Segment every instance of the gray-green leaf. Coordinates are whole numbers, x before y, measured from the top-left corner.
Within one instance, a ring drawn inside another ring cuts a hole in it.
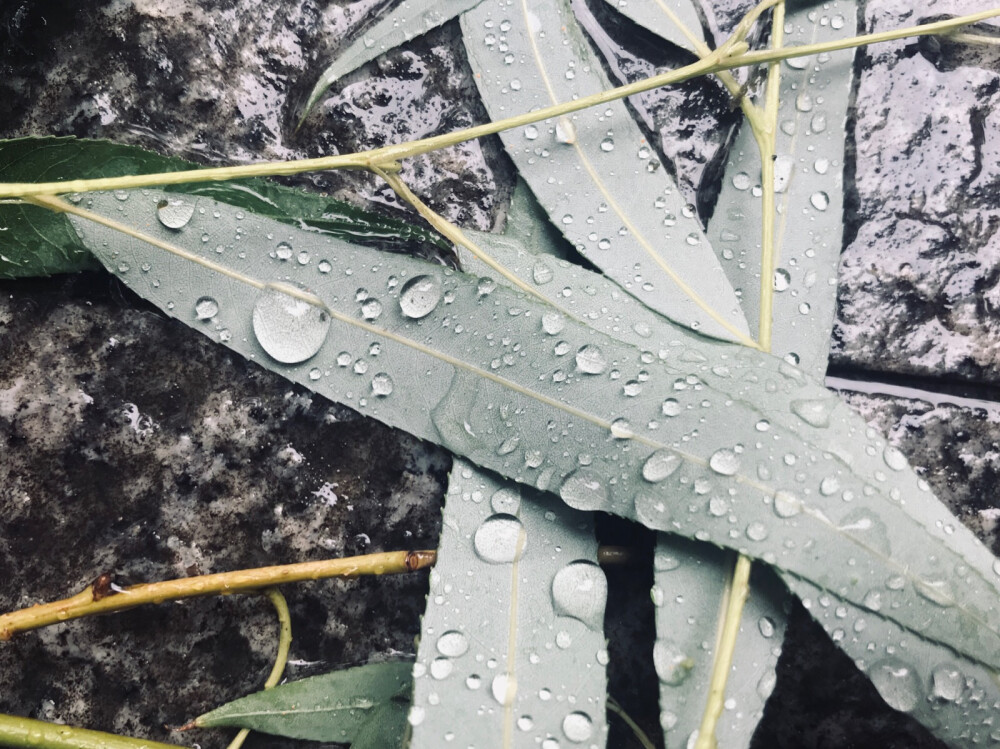
[[[433,570],[415,671],[414,705],[410,715],[413,749],[436,749],[452,741],[461,746],[500,746],[533,749],[552,739],[568,744],[604,745],[606,732],[605,707],[607,654],[603,632],[607,582],[596,560],[597,548],[590,514],[573,511],[551,496],[542,496],[456,459],[449,484],[437,562]]]
[[[608,5],[661,38],[691,52],[695,52],[697,45],[706,43],[702,21],[692,0],[605,0]]]
[[[351,668],[280,685],[233,701],[197,718],[195,724],[200,727],[239,727],[287,737],[321,741],[350,743],[373,734],[378,735],[379,726],[400,710],[392,706],[393,698],[408,691],[412,678],[412,663],[399,661],[372,664]]]
[[[569,116],[500,134],[519,171],[558,228],[580,252],[647,305],[709,336],[749,342],[746,322],[734,292],[707,243],[693,210],[686,206],[674,184],[621,101],[616,101]],[[494,0],[488,0],[462,16],[463,39],[487,110],[494,119],[606,90],[610,86],[565,0],[514,8]],[[492,43],[482,38],[485,30],[494,30]]]
[[[390,257],[250,216],[239,219],[211,201],[198,202],[187,225],[173,230],[155,218],[158,198],[153,194],[122,202],[104,194],[91,197],[97,211],[139,227],[163,244],[182,245],[198,264],[101,226],[82,226],[86,242],[125,283],[190,324],[287,377],[382,420],[440,444],[514,480],[554,491],[576,509],[609,511],[666,530],[742,551],[861,605],[875,607],[911,630],[988,663],[1000,661],[999,577],[983,567],[982,548],[950,548],[905,512],[888,477],[908,476],[906,464],[879,436],[845,426],[851,438],[828,451],[809,444],[768,414],[782,410],[816,431],[841,418],[836,399],[814,397],[819,388],[794,367],[756,351],[719,345],[700,347],[695,340],[658,341],[656,352],[629,346],[570,319],[548,321],[549,306],[480,279],[401,257]],[[850,463],[865,463],[869,455],[886,463],[870,483],[850,470]],[[308,263],[288,263],[276,250],[281,241],[310,254]],[[822,478],[836,474],[837,493],[823,492]],[[713,498],[729,503],[724,513],[710,512]],[[950,579],[955,566],[971,569],[960,581]],[[675,499],[699,486],[684,503]],[[371,358],[372,343],[382,352]]]

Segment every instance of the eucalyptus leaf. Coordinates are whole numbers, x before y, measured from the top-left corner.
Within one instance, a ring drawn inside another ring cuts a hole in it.
[[[843,237],[843,175],[847,117],[851,91],[854,50],[844,50],[820,56],[788,59],[782,62],[774,163],[775,215],[767,218],[774,222],[774,296],[772,320],[772,353],[795,360],[801,368],[820,379],[825,373],[836,302],[836,282]],[[760,153],[751,128],[745,121],[729,154],[715,212],[708,226],[708,237],[734,287],[740,291],[743,308],[754,332],[759,318],[762,207]],[[789,47],[834,40],[856,34],[857,6],[848,0],[835,0],[822,6],[801,0],[787,3],[784,45]]]
[[[500,134],[520,174],[559,229],[585,257],[647,305],[709,336],[749,342],[747,325],[734,292],[712,252],[692,208],[686,206],[676,186],[663,168],[622,102],[616,101],[568,116]],[[463,37],[478,87],[490,116],[498,118],[606,90],[611,87],[565,0],[542,4],[509,6],[498,0],[487,0],[461,17]],[[494,30],[494,42],[484,41],[484,32]]]
[[[677,46],[692,52],[696,52],[696,46],[707,44],[702,21],[693,0],[604,0],[607,4],[633,21],[663,39]]]
[[[456,458],[450,479],[437,562],[433,570],[417,659],[413,707],[410,716],[413,749],[436,749],[452,741],[461,746],[494,746],[534,748],[548,741],[604,746],[606,735],[605,707],[607,654],[603,632],[607,582],[598,564],[591,514],[573,511],[551,496],[523,489]]]
[[[300,122],[308,115],[332,84],[340,78],[389,50],[451,20],[463,12],[475,6],[480,0],[404,0],[377,21],[373,27],[349,44],[323,72],[311,92],[305,105]]]
[[[492,282],[316,236],[257,217],[238,218],[219,204],[199,198],[188,225],[172,230],[154,219],[158,199],[154,194],[123,202],[104,194],[87,199],[96,211],[140,228],[162,247],[183,246],[187,256],[164,252],[144,239],[98,224],[81,226],[86,243],[126,283],[185,322],[293,380],[395,426],[437,442],[511,479],[555,491],[575,509],[609,511],[663,530],[736,549],[863,606],[875,607],[910,630],[993,666],[999,658],[997,574],[982,570],[981,548],[951,548],[906,513],[887,480],[907,469],[876,435],[858,434],[834,454],[806,444],[792,431],[767,420],[767,412],[788,409],[816,428],[835,415],[835,400],[797,409],[792,405],[817,388],[796,368],[756,351],[732,347],[724,374],[710,373],[710,357],[692,342],[659,355],[625,344],[569,319],[557,332],[542,326],[549,307]],[[872,483],[844,470],[836,497],[819,491],[822,477],[867,453],[881,455],[891,472]],[[309,251],[313,261],[304,265],[283,260],[273,249],[280,240]],[[713,377],[734,383],[740,399],[731,398],[710,384]],[[235,240],[241,250],[219,256],[208,248]],[[643,383],[642,393],[632,398],[620,388],[632,378]],[[710,501],[717,497],[731,504],[727,513],[710,513]],[[697,485],[709,490],[678,503],[677,494]],[[204,299],[215,301],[217,312],[198,320]],[[363,355],[376,342],[383,352],[373,365]],[[949,580],[955,566],[972,570],[959,581]]]
[[[391,720],[399,711],[399,706],[393,706],[394,698],[408,690],[412,682],[412,662],[392,661],[351,668],[280,685],[233,701],[197,718],[194,723],[199,727],[238,727],[286,737],[321,741],[350,743],[363,738],[372,746],[371,737],[380,735],[380,724],[385,723],[390,735],[399,735],[391,729],[400,727]]]
[[[208,196],[226,203],[297,226],[364,243],[376,242],[388,248],[402,249],[418,242],[446,249],[448,245],[435,234],[405,222],[384,217],[327,197],[286,187],[261,179],[173,186],[168,191]],[[0,141],[0,180],[12,182],[56,181],[178,171],[196,169],[199,165],[174,157],[167,157],[138,147],[70,137],[27,137]],[[0,278],[35,276],[97,269],[93,257],[80,242],[65,217],[34,205],[0,203]]]
[[[654,584],[652,595],[656,611],[657,640],[654,646],[653,660],[660,682],[662,721],[666,746],[686,746],[691,734],[698,731],[709,690],[722,615],[721,604],[728,595],[733,556],[719,549],[667,534],[659,534],[654,559]],[[788,594],[768,569],[759,566],[754,572],[752,590],[745,605],[726,693],[726,707],[716,728],[717,745],[731,749],[749,746],[754,731],[763,713],[764,705],[776,682],[776,666],[784,635],[786,617],[782,605]]]

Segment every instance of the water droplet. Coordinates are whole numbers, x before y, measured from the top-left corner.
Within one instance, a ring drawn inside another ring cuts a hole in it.
[[[541,320],[542,329],[549,335],[556,335],[564,329],[566,320],[560,313],[550,311],[543,313]]]
[[[452,673],[453,669],[453,663],[448,657],[439,657],[432,661],[429,670],[432,677],[437,680],[444,679]]]
[[[412,726],[417,726],[422,723],[426,716],[425,709],[419,706],[414,705],[410,707],[407,717],[408,722]]]
[[[171,198],[159,201],[157,205],[157,216],[162,225],[170,229],[179,230],[188,224],[194,213],[195,208],[193,204],[178,198]]]
[[[868,674],[869,678],[881,696],[889,706],[902,712],[910,712],[919,704],[923,690],[918,676],[910,666],[897,658],[889,657],[872,665]]]
[[[600,149],[605,152],[611,152],[614,148],[614,143],[613,138],[609,137],[605,137],[600,143]]]
[[[812,110],[814,105],[812,97],[806,92],[802,92],[796,97],[795,104],[797,110],[801,112],[808,112]]]
[[[895,471],[901,471],[906,467],[907,461],[903,453],[896,447],[889,445],[884,450],[883,455],[883,459],[886,465],[891,469]]]
[[[810,203],[816,210],[823,211],[827,210],[830,202],[828,194],[822,191],[817,191],[810,196]]]
[[[331,272],[332,268],[332,264],[326,260],[321,260],[318,265],[318,269],[320,273],[327,274]]]
[[[663,415],[670,417],[678,416],[682,411],[682,407],[676,399],[672,398],[668,398],[663,401],[661,408]]]
[[[618,439],[631,439],[634,435],[634,431],[629,421],[624,418],[618,418],[613,421],[610,426],[610,431],[613,438]]]
[[[538,136],[538,128],[534,125],[527,125],[524,130],[524,137],[529,140],[535,140]]]
[[[682,461],[676,453],[665,449],[661,449],[651,454],[644,463],[642,469],[642,475],[644,479],[652,483],[656,483],[664,480],[673,474],[681,466]]]
[[[450,630],[443,633],[436,642],[436,646],[439,653],[450,658],[456,658],[461,656],[467,652],[469,645],[467,636],[463,633],[457,630]]]
[[[510,81],[510,88],[514,91],[518,91],[522,89],[522,84],[520,80],[515,78]]]
[[[219,311],[219,306],[214,298],[205,296],[198,299],[195,305],[195,314],[197,319],[203,321],[209,320],[215,317]]]
[[[733,475],[737,472],[741,461],[735,451],[727,449],[721,449],[713,453],[709,460],[709,465],[712,470],[719,474],[728,476]]]
[[[477,283],[477,295],[481,297],[487,296],[495,290],[496,286],[496,282],[492,279],[487,277],[482,277]]]
[[[601,477],[597,474],[588,470],[578,469],[569,475],[562,484],[559,491],[561,498],[569,505],[575,509],[589,511],[604,509],[608,499],[607,489]]]
[[[788,270],[781,268],[777,268],[774,272],[772,286],[775,292],[782,292],[787,290],[791,281],[791,276]]]
[[[562,725],[563,732],[568,740],[574,743],[582,743],[588,741],[591,737],[593,733],[593,723],[589,715],[580,711],[568,714],[564,719]]]
[[[931,693],[933,697],[943,701],[954,702],[961,698],[965,683],[965,678],[961,671],[950,664],[942,664],[935,667],[931,674]]]
[[[788,518],[799,514],[802,509],[802,502],[796,495],[791,492],[784,490],[780,490],[774,495],[773,508],[776,515],[783,518]]]
[[[750,523],[745,530],[745,534],[748,539],[759,542],[765,540],[768,535],[768,530],[766,526],[759,522]]]
[[[442,290],[439,280],[433,275],[420,275],[411,279],[403,285],[399,295],[400,308],[403,314],[412,319],[420,319],[431,313],[436,307],[441,298]]]
[[[292,257],[293,249],[289,243],[285,242],[281,242],[276,246],[275,254],[278,259],[282,261],[287,261]]]
[[[321,307],[290,295],[274,286],[268,286],[259,295],[254,306],[252,324],[255,335],[259,343],[269,356],[277,361],[288,364],[300,363],[314,356],[323,345],[331,324],[329,314]]]
[[[790,407],[793,413],[811,426],[819,428],[829,427],[831,414],[837,402],[831,399],[822,400],[795,400],[791,402]]]
[[[548,265],[540,261],[534,264],[532,271],[532,278],[536,284],[541,285],[548,283],[553,279],[553,271]]]
[[[602,631],[607,595],[607,579],[598,565],[585,561],[575,561],[565,566],[558,571],[553,579],[551,591],[554,609],[557,614],[574,618],[582,622],[594,631]]]
[[[876,612],[880,610],[882,606],[882,597],[880,592],[875,590],[871,590],[867,592],[862,601],[862,605],[869,610]]]
[[[487,518],[478,528],[474,537],[474,548],[479,557],[488,562],[496,564],[504,564],[514,562],[522,556],[528,538],[521,523],[515,516],[500,513]]]
[[[511,515],[516,515],[520,508],[521,496],[517,490],[505,487],[500,489],[493,494],[491,498],[491,506],[494,512]]]
[[[371,387],[372,391],[376,396],[385,397],[392,393],[394,385],[393,381],[389,375],[384,372],[376,373],[371,382]]]
[[[531,730],[534,726],[534,722],[531,716],[527,715],[523,715],[518,718],[516,723],[519,730],[526,732]]]
[[[839,479],[835,476],[828,476],[821,480],[819,489],[821,494],[824,496],[829,496],[837,492],[840,488],[840,484]]]
[[[477,674],[472,674],[467,677],[465,682],[467,687],[471,690],[477,690],[481,685],[481,677]]]
[[[954,592],[950,583],[948,580],[917,580],[914,585],[916,590],[919,595],[934,604],[943,608],[949,607],[954,605]]]
[[[694,666],[694,661],[681,650],[677,643],[670,640],[659,639],[654,643],[653,656],[654,667],[661,682],[671,686],[678,686],[686,680]]]
[[[592,344],[587,344],[579,349],[576,355],[576,360],[577,368],[582,372],[589,374],[600,374],[607,368],[607,361],[601,349]]]
[[[516,696],[517,686],[516,678],[512,674],[504,673],[500,673],[495,676],[491,684],[491,691],[494,698],[498,703],[505,706],[511,704]]]
[[[742,191],[748,190],[752,183],[750,176],[744,172],[739,172],[733,176],[732,183],[735,188]]]
[[[821,113],[817,113],[812,118],[810,122],[810,128],[815,133],[820,133],[826,130],[827,124],[826,116]]]

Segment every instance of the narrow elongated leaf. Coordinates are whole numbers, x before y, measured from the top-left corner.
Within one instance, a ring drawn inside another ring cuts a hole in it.
[[[996,746],[1000,741],[996,720],[1000,710],[1000,673],[959,655],[950,649],[912,635],[893,621],[824,592],[800,579],[793,587],[836,644],[855,660],[855,664],[866,674],[889,706],[911,715],[930,729],[936,736],[957,749],[973,746]]]
[[[657,160],[622,102],[611,103],[550,122],[500,134],[519,171],[558,228],[582,254],[647,305],[707,335],[733,340],[748,340],[746,323],[734,292],[711,251],[692,210],[686,208],[675,185]],[[509,6],[496,0],[488,0],[462,16],[463,38],[481,95],[491,116],[497,118],[606,90],[610,86],[565,0],[529,6],[523,2]],[[492,43],[482,35],[489,29],[496,29]]]
[[[389,247],[402,247],[415,241],[445,247],[445,243],[432,233],[401,221],[390,219],[326,197],[288,188],[265,180],[251,179],[221,183],[205,183],[172,188],[192,194],[206,195],[222,202],[301,227],[361,242],[377,241]],[[196,169],[199,165],[174,157],[167,157],[141,148],[97,140],[88,140],[69,137],[29,137],[0,141],[0,180],[13,182],[58,181],[66,179],[84,179]],[[0,278],[35,276],[97,269],[93,257],[80,242],[65,217],[32,204],[0,204]]]
[[[351,743],[357,738],[377,732],[379,726],[370,724],[385,722],[396,709],[389,706],[395,696],[410,690],[412,663],[407,661],[372,664],[333,672],[288,683],[238,699],[197,718],[195,724],[201,727],[239,727],[287,737],[322,741]]]
[[[358,730],[350,745],[352,749],[403,749],[408,726],[407,719],[410,707],[409,695],[392,698],[373,709],[369,718]]]
[[[612,7],[641,26],[665,40],[691,52],[695,52],[695,45],[706,43],[702,20],[692,0],[604,0]]]
[[[666,534],[659,534],[655,557],[653,600],[656,610],[657,639],[653,653],[654,665],[660,679],[662,722],[666,746],[686,746],[691,735],[698,730],[709,690],[717,644],[719,610],[727,592],[728,572],[732,569],[733,555],[708,546]],[[717,726],[716,734],[719,747],[739,747],[748,745],[776,679],[775,669],[783,638],[786,618],[782,606],[786,593],[782,585],[767,570],[755,571],[753,588],[745,606],[726,695],[726,708]]]
[[[156,194],[123,202],[102,194],[91,199],[95,208],[139,228],[164,245],[182,244],[196,263],[98,225],[82,227],[88,245],[137,292],[273,370],[384,421],[441,444],[511,479],[556,491],[575,509],[609,511],[660,529],[735,548],[859,604],[877,603],[893,621],[987,663],[1000,660],[998,577],[974,564],[975,549],[949,549],[904,512],[885,481],[868,483],[845,469],[839,488],[865,504],[822,493],[820,479],[858,453],[882,454],[893,475],[906,469],[875,435],[858,435],[835,454],[816,449],[766,417],[766,410],[789,409],[814,425],[832,416],[832,403],[793,405],[816,390],[799,370],[758,352],[741,349],[715,361],[692,344],[665,353],[663,359],[566,319],[561,328],[542,327],[547,307],[492,282],[338,243],[255,217],[237,218],[200,198],[189,224],[174,231],[156,219]],[[311,263],[295,265],[269,254],[279,240],[310,251]],[[702,365],[726,368],[717,378],[735,383],[741,398],[729,398],[701,377]],[[209,247],[236,239],[242,249],[220,258]],[[957,564],[973,571],[949,588],[944,581]],[[619,389],[632,378],[642,383],[642,393],[633,397]],[[694,486],[709,488],[682,503],[670,499]],[[716,497],[729,505],[724,513],[709,511]],[[888,584],[901,576],[903,588]],[[380,354],[365,355],[375,343]]]
[[[466,462],[455,459],[446,500],[438,560],[431,574],[431,585],[417,660],[413,708],[410,715],[413,749],[430,749],[448,745],[534,748],[548,741],[604,747],[606,734],[605,709],[607,651],[602,630],[608,583],[596,561],[597,548],[590,514],[572,511],[553,497],[525,491]]]
[[[311,92],[303,111],[303,120],[335,81],[389,50],[451,20],[463,12],[475,6],[481,0],[404,0],[376,22],[374,26],[340,52],[336,60],[325,69]]]
[[[801,368],[820,379],[825,373],[836,299],[836,281],[843,236],[843,181],[845,128],[851,88],[854,50],[842,50],[828,55],[789,59],[782,63],[778,123],[775,152],[775,215],[769,218],[775,226],[772,333],[774,354],[793,358]],[[749,125],[744,122],[729,156],[715,213],[708,227],[708,237],[734,287],[741,291],[741,300],[752,330],[756,331],[759,318],[762,213],[760,153]],[[856,5],[848,0],[838,0],[824,4],[798,0],[786,2],[785,46],[797,46],[847,37],[856,33]]]

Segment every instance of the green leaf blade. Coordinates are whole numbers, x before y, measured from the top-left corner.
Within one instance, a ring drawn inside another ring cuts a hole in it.
[[[623,103],[617,101],[558,120],[500,134],[521,175],[558,228],[578,250],[624,288],[658,311],[709,336],[749,342],[746,323],[734,292],[711,251],[695,216],[685,205],[676,186],[662,168]],[[530,8],[523,2],[512,7],[488,1],[462,16],[463,38],[484,104],[494,119],[609,89],[609,84],[565,1],[560,0]],[[482,34],[487,27],[501,30],[497,44],[484,44]]]
[[[284,684],[238,699],[197,718],[195,724],[200,727],[238,727],[293,738],[351,743],[358,737],[377,730],[371,723],[379,723],[389,717],[388,706],[397,695],[407,690],[412,682],[412,662],[385,662],[347,669]]]
[[[572,511],[553,497],[525,490],[456,458],[446,499],[438,560],[434,568],[417,659],[413,713],[413,749],[432,749],[453,741],[462,745],[536,748],[546,740],[604,746],[606,735],[605,707],[607,654],[603,631],[607,584],[599,565],[591,515]]]

